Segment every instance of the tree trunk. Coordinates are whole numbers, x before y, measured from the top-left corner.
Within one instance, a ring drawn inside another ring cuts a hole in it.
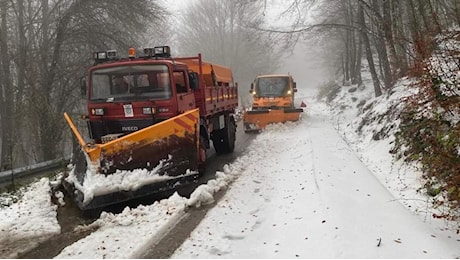
[[[391,0],[383,0],[383,22],[384,20],[383,27],[383,32],[386,44],[389,51],[389,59],[392,72],[393,70],[393,75],[397,75],[397,72],[401,72],[401,63],[400,58],[397,54],[395,45],[393,37],[393,31],[392,27],[394,26],[393,21],[391,14]]]
[[[427,5],[428,3],[429,14],[431,14],[432,20],[432,24],[434,32],[434,33],[438,34],[442,33],[442,27],[441,27],[438,15],[440,15],[437,11],[433,5],[431,1],[428,1]]]
[[[16,97],[14,100],[14,118],[25,118],[26,111],[24,111],[23,106],[23,97],[26,86],[27,64],[27,43],[25,23],[25,9],[24,0],[17,0],[17,14],[18,40],[19,40],[17,48],[16,61],[17,66],[16,70],[17,74],[17,86],[15,87]],[[21,137],[21,131],[14,131],[13,136],[14,140],[23,140],[17,143],[18,154],[16,158],[17,164],[21,165],[26,159],[26,153],[22,153],[21,150],[26,149],[29,144],[26,139]],[[14,120],[14,129],[24,129],[24,125],[23,120]]]
[[[375,47],[378,54],[379,60],[380,65],[381,63],[382,75],[385,89],[390,89],[393,83],[393,79],[387,52],[385,40],[384,28],[384,24],[390,22],[383,20],[381,13],[380,15],[380,10],[378,2],[374,0],[372,2],[374,10],[374,13],[377,19],[375,19],[376,23],[376,28],[377,30],[374,37]]]
[[[0,54],[1,70],[0,77],[1,75],[0,103],[1,135],[2,144],[1,149],[1,170],[12,169],[13,168],[13,150],[14,146],[13,133],[13,94],[10,67],[11,67],[7,43],[8,39],[7,8],[6,4],[1,6],[0,7],[0,17],[1,23],[0,28]]]
[[[346,33],[345,42],[344,61],[344,85],[349,85],[350,83],[350,65],[349,67],[350,62],[349,51],[350,47],[349,42],[350,44],[349,37],[349,30],[348,30],[344,33]]]
[[[409,55],[407,51],[407,43],[409,40],[407,36],[407,30],[405,25],[404,27],[403,19],[404,15],[405,5],[397,1],[393,1],[393,7],[391,17],[392,15],[392,19],[394,26],[394,30],[393,30],[395,42],[396,52],[398,62],[398,66],[400,69],[399,75],[404,75],[408,71],[409,65]]]
[[[423,48],[425,47],[423,43],[423,27],[422,27],[418,17],[419,13],[418,9],[414,0],[407,0],[408,13],[409,21],[409,27],[412,38],[412,40],[414,43],[415,57],[413,57],[414,59],[415,60],[424,58],[424,52]]]
[[[362,38],[365,50],[371,76],[373,81],[374,91],[376,97],[380,96],[382,93],[379,80],[378,77],[375,67],[373,59],[372,52],[366,26],[362,4],[359,4],[358,9],[358,22],[360,27],[361,33]]]
[[[360,36],[358,36],[358,41],[356,55],[355,61],[356,59],[355,67],[353,68],[355,77],[356,77],[356,81],[355,84],[361,85],[362,83],[361,67],[362,49],[362,37]]]

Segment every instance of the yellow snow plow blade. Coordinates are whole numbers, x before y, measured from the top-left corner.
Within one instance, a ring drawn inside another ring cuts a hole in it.
[[[303,111],[303,109],[298,109],[294,108],[292,109],[261,109],[246,111],[243,115],[244,131],[247,132],[254,131],[258,131],[264,129],[268,124],[277,123],[283,123],[289,121],[299,121],[300,115]]]
[[[91,161],[94,163],[100,162],[101,170],[105,173],[109,172],[118,165],[120,165],[119,169],[128,170],[138,168],[156,163],[154,157],[159,157],[158,161],[165,158],[179,150],[187,150],[187,153],[193,152],[197,158],[199,130],[199,109],[194,109],[185,113],[127,135],[103,144],[97,144],[87,145],[66,113],[64,115],[67,121],[83,149],[88,155]],[[163,151],[163,154],[151,154],[155,150]],[[103,163],[111,161],[108,165]],[[129,165],[133,166],[133,168],[126,167]],[[152,168],[157,165],[151,165]]]
[[[77,182],[68,183],[64,182],[64,186],[74,198],[75,201],[81,209],[96,208],[175,188],[179,183],[184,184],[192,182],[198,176],[199,156],[199,109],[194,109],[182,114],[103,144],[86,144],[68,115],[64,114],[65,118],[78,140],[82,148],[74,157],[73,161],[74,167],[73,174]],[[88,169],[97,169],[96,172],[91,171],[92,174],[101,174],[108,175],[120,170],[128,171],[138,169],[154,170],[156,175],[164,177],[165,181],[149,183],[134,190],[118,191],[100,196],[96,196],[88,202],[76,187],[84,185]],[[87,167],[90,163],[94,167]]]

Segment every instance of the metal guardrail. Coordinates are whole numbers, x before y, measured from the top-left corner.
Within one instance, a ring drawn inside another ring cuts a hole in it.
[[[27,166],[14,169],[0,172],[0,184],[4,184],[20,178],[31,177],[31,176],[52,171],[63,167],[69,163],[69,159],[63,158],[59,158],[52,160],[48,161],[39,163],[34,165]]]

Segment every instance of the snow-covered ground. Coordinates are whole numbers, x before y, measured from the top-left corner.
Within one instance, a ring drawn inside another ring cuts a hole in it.
[[[176,223],[187,214],[187,208],[215,202],[212,195],[218,190],[227,189],[225,194],[208,213],[204,219],[172,257],[177,258],[454,258],[460,257],[460,236],[457,232],[458,224],[431,217],[439,210],[431,207],[430,199],[417,191],[420,187],[417,168],[393,160],[390,153],[392,136],[376,141],[371,137],[388,123],[397,124],[397,120],[390,122],[371,123],[362,128],[362,136],[355,133],[361,121],[356,115],[357,105],[361,101],[375,102],[374,113],[383,113],[389,106],[397,106],[399,98],[408,94],[403,81],[395,90],[393,95],[374,100],[371,85],[366,88],[343,87],[335,100],[332,111],[325,103],[315,101],[312,95],[302,97],[309,105],[299,122],[270,126],[256,137],[243,155],[218,173],[217,178],[198,188],[189,199],[176,195],[155,204],[131,209],[127,208],[120,214],[104,213],[91,225],[78,227],[78,229],[96,229],[90,235],[65,248],[56,258],[137,258]],[[32,240],[37,242],[61,231],[56,219],[56,206],[50,202],[48,179],[43,179],[26,190],[20,201],[0,210],[0,258],[16,257],[17,253],[29,249],[35,245],[14,242]]]
[[[51,187],[47,178],[42,178],[41,180],[29,186],[17,203],[11,203],[12,197],[1,196],[0,205],[11,205],[8,207],[0,207],[0,258],[13,258],[19,253],[24,252],[36,246],[41,242],[60,232],[60,227],[57,220],[57,206],[51,202]]]

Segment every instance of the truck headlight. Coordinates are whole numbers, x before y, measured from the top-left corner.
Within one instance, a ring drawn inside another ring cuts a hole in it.
[[[107,59],[111,59],[113,60],[118,58],[118,54],[116,50],[108,50],[106,56],[107,54]]]
[[[156,109],[153,107],[143,107],[143,114],[150,115],[152,115],[156,113]]]
[[[171,53],[170,48],[169,46],[155,46],[153,52],[154,50],[154,56],[157,57],[162,57],[167,58],[171,57]]]
[[[104,50],[103,52],[94,52],[93,54],[93,58],[96,60],[106,60],[107,58],[107,54]]]
[[[94,108],[91,110],[92,114],[92,115],[101,116],[105,115],[104,114],[104,108]]]
[[[94,59],[96,64],[98,64],[106,62],[109,60],[114,60],[118,59],[118,55],[116,50],[107,50],[109,51],[105,51],[93,52],[93,59]]]

